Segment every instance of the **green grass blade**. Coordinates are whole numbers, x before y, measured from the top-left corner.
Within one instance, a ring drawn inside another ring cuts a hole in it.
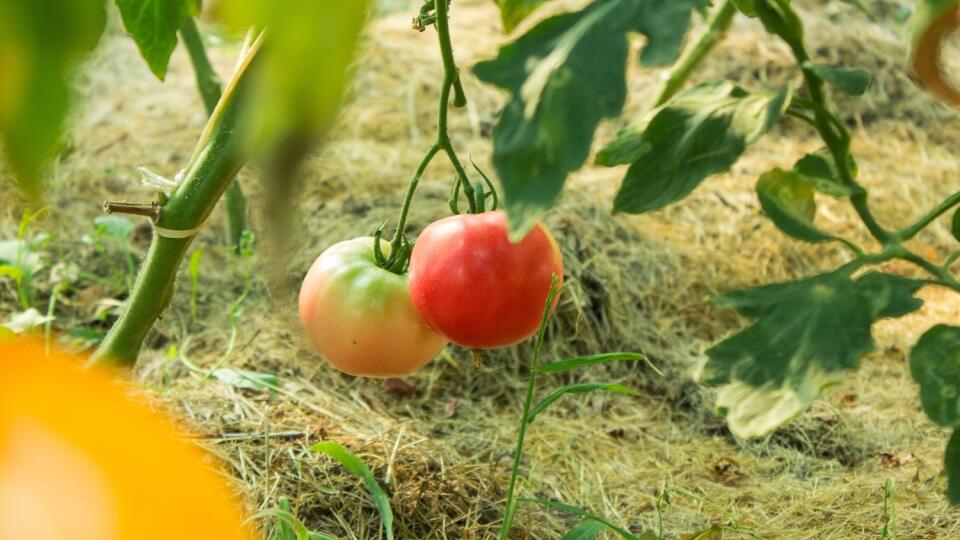
[[[312,446],[311,450],[325,454],[337,460],[351,473],[362,480],[364,486],[370,494],[380,514],[381,522],[386,532],[387,540],[393,540],[393,515],[388,496],[365,463],[355,455],[336,442],[330,441],[325,441]]]
[[[659,376],[664,376],[649,360],[645,355],[639,353],[627,352],[614,352],[612,353],[604,353],[568,359],[550,363],[538,365],[536,369],[540,373],[552,373],[569,371],[594,364],[622,361],[645,361]]]
[[[594,540],[606,526],[601,522],[591,519],[587,519],[580,522],[566,533],[561,540]]]
[[[541,499],[524,498],[520,498],[518,502],[529,504],[535,504],[555,509],[571,515],[577,516],[600,523],[607,528],[615,532],[623,538],[627,540],[656,540],[656,534],[649,531],[644,532],[639,537],[622,528],[611,523],[603,518],[588,512],[578,507],[557,501],[553,501]]]
[[[545,398],[530,410],[527,416],[527,423],[531,422],[550,405],[566,394],[577,393],[586,393],[596,391],[601,391],[621,393],[636,396],[640,394],[628,388],[618,384],[606,383],[584,383],[569,385],[560,388]]]

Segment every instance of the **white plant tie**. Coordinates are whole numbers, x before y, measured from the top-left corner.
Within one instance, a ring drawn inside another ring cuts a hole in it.
[[[199,234],[201,230],[206,226],[208,220],[206,220],[193,228],[184,230],[172,229],[161,227],[153,223],[153,228],[156,234],[161,237],[171,239],[182,239],[191,238]]]
[[[147,187],[159,190],[166,193],[171,192],[177,188],[182,177],[182,171],[178,174],[173,181],[155,173],[146,167],[141,166],[137,168],[141,175],[141,184]]]

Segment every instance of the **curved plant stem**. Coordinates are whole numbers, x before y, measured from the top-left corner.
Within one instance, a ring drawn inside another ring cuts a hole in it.
[[[190,57],[193,66],[198,89],[205,105],[208,115],[212,114],[221,96],[221,83],[210,62],[195,22],[191,16],[186,18],[180,30],[181,37]],[[241,239],[246,227],[247,202],[242,188],[238,180],[234,180],[227,190],[224,198],[227,221],[227,243],[233,248],[235,252],[239,253]]]
[[[732,0],[723,0],[721,4],[715,8],[710,17],[707,30],[693,45],[685,50],[682,56],[673,66],[668,77],[653,106],[658,107],[665,103],[678,92],[696,68],[724,36],[737,12]]]
[[[204,223],[231,182],[246,160],[238,140],[237,120],[240,114],[239,102],[253,63],[262,45],[262,35],[246,52],[201,135],[186,170],[184,181],[161,207],[156,226],[172,230],[193,230]],[[170,238],[155,233],[150,247],[122,313],[90,360],[89,364],[115,364],[131,366],[135,363],[144,339],[173,296],[176,273],[193,238]]]
[[[447,120],[451,89],[454,91],[453,105],[460,108],[467,103],[453,55],[449,28],[447,0],[435,0],[436,25],[444,70],[439,99],[437,121],[437,139],[425,154],[409,183],[399,217],[396,231],[391,241],[391,253],[396,254],[403,244],[406,221],[414,194],[427,167],[439,151],[443,150],[448,157],[457,175],[457,180],[463,187],[471,213],[476,212],[475,192],[451,142],[447,129]]]
[[[514,452],[514,456],[505,508],[505,513],[498,539],[506,540],[515,512],[517,504],[515,496],[516,487],[523,450],[525,435],[528,424],[528,418],[534,394],[537,373],[538,359],[546,331],[546,327],[554,301],[560,289],[557,285],[559,276],[554,276],[551,284],[551,288],[546,300],[540,326],[536,335],[535,345],[530,357],[529,372],[525,397],[518,432],[518,438]]]
[[[960,203],[960,192],[957,192],[946,199],[915,222],[896,233],[897,237],[902,241],[906,241],[914,237],[936,219]]]

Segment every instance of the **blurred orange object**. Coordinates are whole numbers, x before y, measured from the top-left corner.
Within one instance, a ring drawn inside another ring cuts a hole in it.
[[[83,371],[81,359],[56,352],[45,358],[43,344],[25,341],[0,342],[0,540],[184,540],[188,539],[249,540],[250,536],[241,529],[241,514],[223,479],[213,470],[201,450],[177,435],[177,426],[132,397],[106,373]]]

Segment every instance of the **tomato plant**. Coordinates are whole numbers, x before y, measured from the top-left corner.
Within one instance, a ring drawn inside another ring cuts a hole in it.
[[[417,310],[430,327],[459,345],[470,348],[485,349],[504,347],[523,341],[535,332],[540,322],[543,304],[547,297],[553,276],[563,276],[563,266],[560,251],[554,238],[543,225],[537,225],[518,243],[510,242],[506,217],[502,211],[453,216],[434,222],[424,229],[414,246],[410,261],[410,295]]]
[[[704,0],[669,1],[594,0],[579,10],[546,18],[500,48],[497,57],[475,66],[476,76],[511,93],[493,132],[494,164],[503,186],[505,206],[513,232],[524,233],[554,204],[569,173],[587,161],[597,123],[620,114],[625,100],[628,33],[641,32],[648,37],[639,61],[648,66],[677,60],[658,99],[596,153],[597,165],[628,167],[613,202],[613,211],[637,214],[659,210],[686,197],[709,176],[729,170],[751,145],[780,122],[798,122],[818,134],[824,146],[788,166],[761,173],[755,188],[762,210],[785,235],[809,243],[839,242],[850,251],[850,260],[836,269],[799,280],[728,292],[713,301],[754,320],[753,324],[710,347],[699,381],[720,387],[715,403],[735,436],[761,437],[808,408],[823,389],[838,382],[875,347],[871,332],[874,322],[915,312],[924,302],[914,294],[930,284],[960,292],[960,282],[952,271],[960,250],[941,260],[931,260],[910,249],[908,242],[960,203],[960,193],[953,194],[903,228],[890,229],[874,214],[851,149],[851,131],[831,108],[828,93],[836,91],[857,97],[867,92],[872,77],[861,68],[818,62],[808,51],[802,20],[788,0],[726,0],[713,7],[706,32],[680,55],[680,44],[692,9],[707,9]],[[728,81],[706,81],[684,89],[684,84],[738,13],[761,22],[766,32],[786,45],[796,62],[795,78],[778,88],[747,89]],[[958,398],[953,391],[960,358],[960,327],[939,325],[918,342],[911,355],[911,372],[920,385],[924,410],[936,423],[954,430],[945,453],[949,500],[960,504],[960,419],[943,411],[956,409]],[[958,103],[957,93],[940,67],[942,43],[957,29],[958,0],[921,0],[915,17],[913,68],[931,91],[950,103]],[[879,248],[871,251],[814,223],[819,196],[847,201]],[[922,280],[871,269],[894,259],[911,264],[927,275]],[[532,10],[520,0],[499,2],[504,18],[513,25]],[[955,213],[953,235],[960,241],[960,218]],[[606,58],[601,68],[593,58]]]
[[[81,359],[56,352],[48,356],[42,343],[28,341],[8,341],[0,344],[0,538],[7,540],[71,538],[103,540],[129,538],[158,539],[181,538],[218,538],[236,540],[251,538],[241,529],[241,514],[221,476],[206,463],[209,457],[179,435],[180,429],[128,394],[131,390],[115,383],[110,375],[81,369]]]
[[[377,265],[372,237],[364,237],[338,243],[325,250],[315,261],[305,277],[299,296],[299,313],[301,321],[315,349],[337,369],[355,375],[386,377],[406,375],[429,362],[448,342],[428,327],[415,310],[409,296],[406,276],[391,272]]]

